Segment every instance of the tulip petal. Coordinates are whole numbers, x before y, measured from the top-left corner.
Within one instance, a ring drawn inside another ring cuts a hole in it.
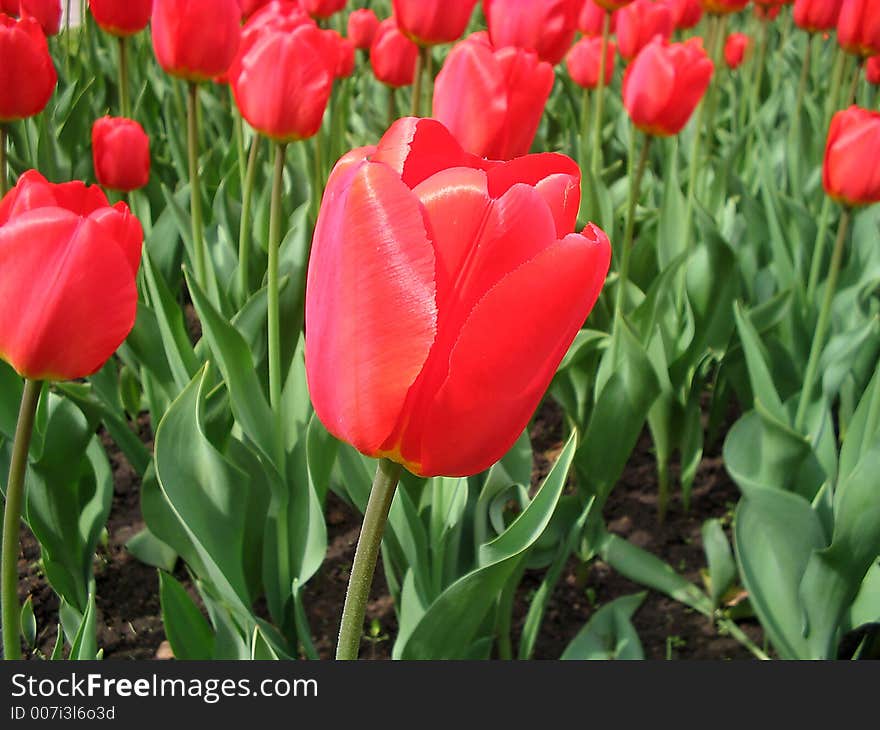
[[[306,301],[306,365],[310,392],[318,417],[331,433],[373,456],[394,427],[410,387],[419,375],[435,338],[437,319],[434,273],[435,263],[433,248],[427,237],[421,204],[392,169],[381,163],[366,162],[345,167],[328,185],[315,233],[309,268]]]

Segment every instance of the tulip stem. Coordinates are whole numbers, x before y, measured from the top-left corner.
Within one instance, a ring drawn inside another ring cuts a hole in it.
[[[814,243],[809,277],[806,295],[807,305],[814,300],[821,270],[821,266],[823,259],[823,253],[831,215],[832,201],[830,197],[824,196],[823,205],[821,209],[817,231],[817,235]]]
[[[387,125],[389,128],[397,118],[396,99],[396,88],[388,86]]]
[[[283,178],[287,145],[279,142],[275,147],[274,169],[271,193],[267,272],[268,288],[268,343],[270,404],[274,417],[278,448],[278,465],[283,475],[284,448],[281,399],[282,395],[279,300],[279,253],[281,233],[282,201]]]
[[[415,68],[411,102],[411,116],[416,117],[420,117],[421,107],[421,95],[423,70],[426,60],[424,47],[420,46],[418,52]]]
[[[830,123],[830,119],[838,107],[839,97],[843,76],[847,63],[848,57],[845,51],[838,47],[836,56],[831,75],[831,82],[828,93],[824,119],[826,120],[824,126],[826,130]]]
[[[845,108],[848,107],[856,102],[856,95],[858,84],[862,74],[863,62],[861,58],[857,58],[854,71],[851,77],[851,81],[844,106]]]
[[[807,84],[809,78],[812,55],[812,34],[807,34],[804,55],[801,72],[798,84],[793,116],[789,134],[789,154],[791,155],[792,173],[791,185],[793,192],[796,185],[799,192],[801,186],[800,173],[800,154],[792,154],[792,149],[800,143],[801,129],[801,111]]]
[[[119,80],[119,94],[121,111],[121,115],[127,118],[131,118],[131,112],[128,85],[128,74],[127,43],[125,37],[118,37],[119,55],[119,64],[118,68]]]
[[[598,175],[602,166],[601,153],[601,141],[603,125],[604,100],[606,65],[606,59],[610,28],[611,13],[607,9],[604,13],[600,47],[599,70],[596,89],[596,98],[592,145],[591,168],[594,175]]]
[[[2,544],[2,629],[4,656],[7,660],[21,658],[20,637],[20,608],[17,595],[18,574],[17,567],[20,528],[28,454],[36,412],[42,387],[42,381],[25,380],[14,439],[6,492]]]
[[[198,114],[198,85],[192,81],[188,86],[187,109],[188,135],[188,156],[190,179],[191,205],[191,225],[195,275],[197,283],[202,289],[206,289],[206,255],[202,217],[202,208],[199,165]]]
[[[246,301],[250,293],[250,278],[249,263],[251,244],[251,212],[253,192],[259,147],[261,140],[261,135],[255,135],[251,144],[245,176],[242,197],[242,206],[239,237],[239,287],[242,305]]]
[[[8,181],[7,158],[6,150],[7,142],[7,129],[4,124],[0,124],[0,198],[6,195],[8,188]]]
[[[352,567],[344,605],[336,653],[336,660],[353,660],[358,658],[366,606],[388,516],[402,469],[400,465],[387,459],[381,459],[378,464],[365,513]]]
[[[728,15],[714,17],[714,31],[711,36],[709,52],[714,66],[713,76],[706,94],[706,99],[701,103],[707,106],[707,114],[705,115],[706,153],[707,163],[711,158],[715,134],[714,121],[717,105],[717,97],[721,81],[720,77],[723,72],[723,51],[728,20]],[[709,165],[707,164],[707,173]]]
[[[589,131],[589,125],[591,101],[590,96],[590,89],[586,86],[583,91],[581,110],[581,123],[580,142],[579,147],[581,168],[585,170],[589,163],[588,159]]]
[[[825,340],[829,324],[833,300],[841,267],[844,245],[851,215],[849,208],[844,208],[839,224],[837,237],[835,242],[825,291],[816,326],[804,379],[803,387],[795,419],[794,429],[797,433],[802,431],[818,371],[819,360],[825,344]]]

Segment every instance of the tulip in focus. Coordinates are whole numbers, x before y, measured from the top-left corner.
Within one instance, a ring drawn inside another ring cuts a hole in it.
[[[414,80],[419,50],[417,45],[401,33],[394,18],[388,18],[381,23],[377,31],[372,45],[370,49],[370,61],[375,77],[382,83],[393,88],[397,88],[411,85]]]
[[[865,74],[868,82],[873,85],[880,85],[880,56],[872,56],[865,62]]]
[[[627,68],[623,82],[623,97],[624,105],[634,124],[645,133],[660,136],[670,136],[678,134],[686,124],[707,89],[713,73],[713,64],[704,49],[700,38],[692,38],[683,43],[664,43],[658,39],[647,45]]]
[[[53,36],[58,34],[60,30],[62,11],[61,0],[19,0],[19,13],[23,18],[28,17],[37,21],[41,27],[46,36]]]
[[[46,38],[36,21],[30,18],[15,19],[0,14],[0,93],[0,123],[5,123],[33,116],[42,111],[48,102],[56,86],[57,76],[49,51]]]
[[[676,29],[681,30],[689,29],[695,27],[702,17],[703,9],[699,0],[667,0],[667,3],[672,11],[674,24]]]
[[[353,11],[349,16],[347,23],[347,36],[358,50],[369,50],[379,26],[379,21],[372,9],[361,8]]]
[[[193,82],[210,80],[223,74],[227,71],[238,49],[241,33],[240,24],[241,12],[237,0],[154,0],[151,30],[154,49],[157,60],[164,70],[171,75]]]
[[[670,38],[674,29],[674,21],[671,9],[666,4],[654,2],[653,0],[636,0],[618,12],[617,31],[618,46],[621,57],[629,61],[636,57],[640,50],[658,35],[666,41]]]
[[[566,58],[566,67],[573,81],[579,86],[583,88],[593,89],[598,85],[602,39],[597,36],[587,36],[578,41],[572,48]],[[605,86],[609,85],[613,77],[616,51],[616,46],[613,40],[609,40],[606,49],[605,76]]]
[[[477,0],[393,0],[393,12],[401,31],[412,40],[423,47],[454,42],[462,36],[467,27]]]
[[[880,202],[880,165],[876,164],[880,157],[880,114],[854,106],[836,113],[832,118],[826,145],[823,168],[823,185],[826,193],[833,199],[843,204],[852,206],[865,205]]]
[[[128,192],[145,186],[149,182],[150,166],[150,146],[149,139],[139,122],[126,118],[105,116],[95,121],[92,128],[92,149],[95,174],[99,184],[105,188],[122,192]]]
[[[836,27],[841,5],[841,0],[795,0],[793,11],[793,19],[797,26],[812,33],[827,31]]]
[[[528,153],[544,112],[545,105],[553,86],[554,74],[550,64],[539,60],[535,53],[514,47],[494,49],[485,33],[477,33],[455,46],[449,54],[436,80],[432,115],[449,130],[467,152],[482,157],[499,160],[507,160]]]
[[[149,23],[152,11],[153,0],[89,0],[89,9],[98,26],[106,32],[116,36],[123,37],[133,35],[143,30]]]
[[[357,149],[338,161],[325,192],[313,240],[306,290],[306,372],[315,413],[330,432],[369,456],[391,458],[417,475],[471,475],[487,468],[505,454],[525,428],[564,355],[599,295],[610,263],[610,245],[604,233],[591,223],[582,234],[573,233],[580,197],[580,171],[570,158],[551,153],[529,156],[506,163],[488,162],[465,153],[446,129],[435,120],[407,118],[394,123],[376,147]]]
[[[72,380],[96,373],[123,342],[134,325],[137,306],[136,274],[139,266],[143,236],[140,224],[122,202],[111,207],[101,189],[74,182],[53,186],[34,170],[23,174],[16,185],[0,202],[0,310],[0,354],[21,376],[34,380]]]
[[[483,0],[483,8],[492,44],[497,48],[512,46],[536,52],[541,59],[555,66],[563,59],[572,44],[577,28],[580,5],[580,0]]]
[[[880,0],[843,0],[838,18],[837,27],[838,42],[843,49],[849,53],[862,56],[868,56],[880,54]]]
[[[311,17],[319,19],[325,19],[330,17],[344,8],[346,4],[346,0],[299,0],[303,7]]]
[[[751,42],[749,37],[743,33],[732,33],[727,37],[724,48],[724,56],[727,66],[731,69],[735,69],[739,67],[743,61]]]
[[[748,4],[750,0],[700,0],[704,11],[711,14],[722,15],[741,12]]]

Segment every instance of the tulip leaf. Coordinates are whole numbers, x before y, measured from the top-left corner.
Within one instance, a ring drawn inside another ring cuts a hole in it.
[[[714,606],[718,608],[721,598],[737,577],[736,564],[726,535],[720,521],[716,519],[709,519],[704,522],[701,529],[702,541],[708,564],[709,586],[710,597]]]
[[[159,587],[163,626],[175,658],[181,660],[205,660],[214,658],[214,633],[210,625],[181,584],[172,575],[159,570]]]
[[[620,597],[600,608],[596,612],[568,645],[561,656],[562,660],[644,660],[644,652],[637,633],[630,620],[632,616],[642,604],[647,594],[645,591],[635,594]]]
[[[96,633],[97,621],[94,591],[89,591],[86,608],[72,642],[69,656],[69,660],[90,661],[98,657],[97,637]]]

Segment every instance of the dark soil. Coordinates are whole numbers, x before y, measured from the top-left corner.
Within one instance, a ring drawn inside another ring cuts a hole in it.
[[[139,504],[140,479],[108,437],[103,436],[115,473],[114,499],[108,526],[109,539],[96,556],[98,645],[110,659],[168,658],[170,654],[161,623],[157,571],[133,558],[123,545],[143,527]],[[658,555],[691,580],[700,583],[700,570],[706,566],[699,533],[702,523],[710,517],[726,517],[738,498],[738,491],[725,472],[719,455],[710,451],[703,460],[693,490],[690,512],[673,499],[664,525],[658,527],[656,511],[656,480],[650,438],[643,434],[620,483],[606,504],[605,517],[609,530]],[[598,560],[584,567],[574,557],[567,566],[549,603],[535,651],[535,658],[555,660],[599,607],[620,596],[644,590]],[[707,618],[652,590],[633,620],[648,659],[749,659],[752,655],[733,638],[721,636]],[[309,613],[315,645],[322,657],[331,657],[361,517],[331,493],[327,501],[328,553],[319,573],[306,585],[305,604]],[[58,601],[39,571],[39,547],[31,534],[23,529],[19,597],[32,596],[38,625],[38,649],[47,656],[55,644]],[[388,659],[398,624],[380,564],[367,610],[367,624],[375,637],[362,648],[363,658]],[[541,408],[530,431],[536,456],[533,482],[537,484],[562,446],[562,412],[550,401]],[[519,590],[514,615],[514,640],[515,646],[531,594],[540,584],[544,571],[528,571]],[[752,621],[739,624],[760,647],[762,640],[761,628]],[[180,566],[176,576],[186,584],[186,573]],[[150,432],[146,423],[139,424],[142,435]]]

